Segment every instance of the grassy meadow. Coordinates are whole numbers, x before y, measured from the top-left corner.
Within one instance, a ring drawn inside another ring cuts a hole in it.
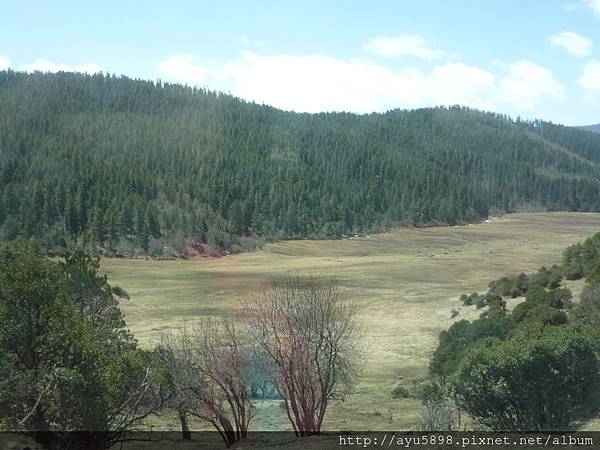
[[[236,304],[242,292],[254,289],[273,275],[286,271],[331,274],[339,278],[344,290],[357,299],[361,307],[361,316],[366,332],[364,365],[355,393],[343,402],[331,404],[326,420],[326,428],[334,430],[401,430],[416,427],[420,413],[420,404],[413,399],[393,400],[390,391],[401,382],[407,386],[426,375],[429,357],[436,346],[439,332],[456,320],[477,318],[481,312],[472,307],[463,307],[458,298],[461,294],[486,290],[488,282],[501,276],[537,270],[541,265],[559,264],[564,248],[589,236],[600,230],[600,214],[584,213],[518,213],[494,219],[489,223],[464,226],[413,229],[407,228],[382,234],[334,241],[288,241],[267,245],[262,251],[217,258],[170,261],[156,261],[137,259],[103,259],[102,266],[111,283],[119,285],[129,292],[131,299],[121,301],[128,325],[143,346],[152,346],[162,331],[203,315],[228,314]],[[252,429],[289,429],[289,424],[277,401],[264,401]],[[177,421],[159,417],[155,424],[162,428],[177,427]],[[569,283],[576,294],[581,288],[581,283]],[[459,310],[459,315],[451,320],[451,309]]]

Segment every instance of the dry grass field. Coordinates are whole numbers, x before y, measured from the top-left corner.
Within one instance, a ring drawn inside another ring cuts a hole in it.
[[[390,393],[399,382],[408,383],[425,376],[429,358],[436,345],[439,332],[456,320],[477,318],[480,311],[462,306],[458,299],[460,294],[486,290],[488,282],[501,276],[537,270],[538,266],[559,263],[564,248],[591,235],[600,230],[600,214],[576,213],[523,213],[504,216],[489,223],[465,226],[413,229],[408,228],[382,234],[335,241],[290,241],[267,245],[262,251],[219,258],[172,261],[106,259],[101,262],[110,282],[126,289],[132,298],[121,303],[128,325],[144,347],[153,345],[162,331],[203,315],[227,314],[237,302],[242,291],[254,289],[273,275],[286,271],[330,274],[338,276],[345,291],[361,304],[361,316],[366,332],[364,365],[355,393],[344,402],[333,404],[328,412],[326,428],[333,430],[401,430],[417,427],[421,407],[416,400],[392,400]],[[287,421],[277,402],[263,402],[253,429],[289,429]],[[176,427],[176,423],[162,418],[155,423],[162,428]],[[451,320],[453,307],[461,313]],[[580,291],[581,282],[569,286]]]

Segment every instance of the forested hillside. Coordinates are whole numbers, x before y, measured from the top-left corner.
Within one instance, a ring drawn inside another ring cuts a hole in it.
[[[456,107],[359,115],[347,113],[298,114],[248,102],[227,95],[196,88],[105,75],[23,73],[3,70],[0,75],[0,237],[6,241],[20,234],[39,238],[52,252],[79,245],[108,254],[147,252],[155,255],[180,253],[193,242],[234,249],[251,246],[254,238],[339,237],[352,231],[374,231],[397,225],[454,224],[479,220],[496,211],[532,209],[600,211],[600,135],[542,122],[520,122],[501,115]]]
[[[598,133],[600,133],[600,124],[596,124],[594,125],[580,126],[581,129]]]

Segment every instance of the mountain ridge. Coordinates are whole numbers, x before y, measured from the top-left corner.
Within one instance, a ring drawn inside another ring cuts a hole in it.
[[[20,234],[42,240],[48,248],[58,250],[79,245],[107,255],[149,253],[158,256],[181,254],[191,241],[236,250],[253,249],[261,239],[300,238],[337,238],[350,232],[377,231],[400,225],[450,225],[477,221],[493,212],[524,210],[600,211],[600,136],[550,122],[514,120],[505,115],[483,112],[460,106],[401,110],[358,115],[351,113],[293,113],[239,99],[229,95],[176,84],[138,80],[113,75],[65,73],[50,74],[2,71],[0,77],[0,237],[6,240]]]
[[[593,124],[591,125],[581,126],[577,128],[579,128],[587,131],[591,131],[596,133],[600,133],[600,124]]]

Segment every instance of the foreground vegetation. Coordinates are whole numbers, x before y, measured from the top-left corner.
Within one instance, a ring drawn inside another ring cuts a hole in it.
[[[0,391],[0,430],[41,431],[40,439],[45,448],[106,449],[122,439],[125,432],[140,425],[144,419],[162,408],[160,391],[163,385],[164,373],[151,352],[138,349],[134,338],[126,329],[114,292],[124,292],[119,289],[112,290],[105,277],[98,275],[99,262],[79,252],[68,256],[64,262],[55,262],[46,258],[39,247],[30,241],[19,239],[0,248]],[[70,431],[82,431],[71,436]]]
[[[261,246],[263,239],[311,237],[339,238],[345,234],[381,230],[398,225],[455,224],[474,222],[500,211],[539,210],[600,211],[600,135],[544,122],[523,122],[500,115],[455,107],[358,115],[345,113],[297,114],[247,102],[226,95],[180,85],[157,83],[107,75],[24,73],[0,70],[0,239],[9,240],[20,234],[40,240],[46,250],[58,254],[78,246],[92,252],[113,255],[147,254],[156,257],[209,253],[217,249],[250,250]]]
[[[103,450],[130,439],[131,432],[143,430],[143,421],[151,415],[178,414],[183,438],[190,440],[189,417],[198,418],[218,431],[227,447],[246,439],[256,410],[251,394],[259,387],[265,398],[265,386],[271,386],[281,400],[296,435],[302,437],[319,434],[331,398],[341,400],[352,387],[358,355],[355,342],[360,337],[355,308],[339,291],[335,279],[326,277],[287,275],[276,278],[260,294],[246,297],[238,317],[245,325],[237,325],[234,318],[199,321],[191,328],[183,327],[175,334],[165,334],[153,351],[141,350],[125,327],[115,294],[128,297],[124,289],[108,285],[106,277],[98,274],[99,261],[79,252],[67,255],[64,262],[55,262],[48,259],[34,242],[20,238],[0,248],[0,429],[32,434],[45,448]]]

